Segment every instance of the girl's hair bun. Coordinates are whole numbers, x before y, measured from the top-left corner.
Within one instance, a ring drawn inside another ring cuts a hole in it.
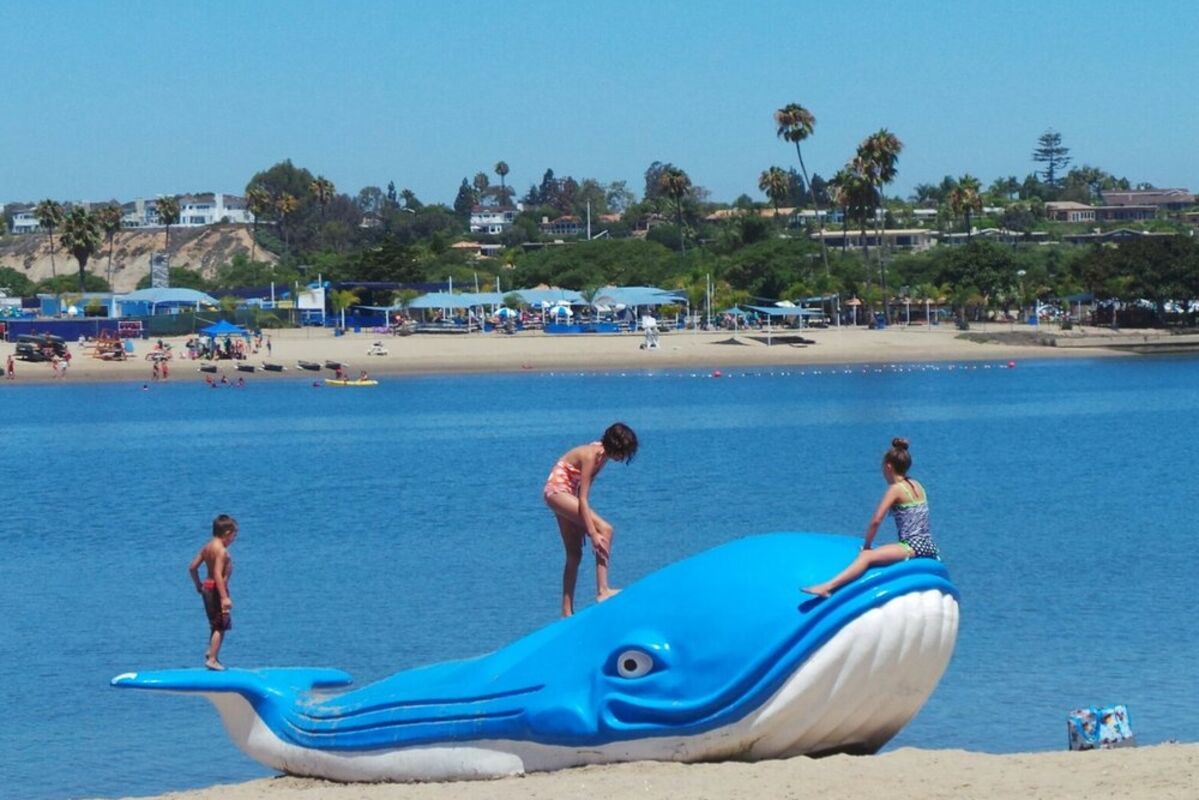
[[[903,450],[907,450],[909,447],[909,441],[901,437],[897,437],[892,439],[892,447],[898,449]]]

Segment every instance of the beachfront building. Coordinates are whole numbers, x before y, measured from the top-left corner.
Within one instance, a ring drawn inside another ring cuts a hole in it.
[[[1148,206],[1157,209],[1172,211],[1181,211],[1196,204],[1196,196],[1185,189],[1171,188],[1169,189],[1134,190],[1105,190],[1101,192],[1104,203],[1108,206]]]
[[[193,195],[182,195],[178,198],[180,213],[179,226],[203,226],[224,223],[247,224],[253,222],[253,216],[248,209],[246,200],[243,196],[219,193],[204,193]]]
[[[556,236],[579,236],[583,231],[582,225],[578,217],[571,215],[564,215],[552,220],[543,216],[539,227],[542,234]]]
[[[469,229],[471,233],[482,233],[490,235],[499,235],[512,227],[518,209],[510,206],[499,206],[495,207],[476,205],[471,210],[469,221]]]
[[[1046,218],[1054,221],[1076,223],[1094,222],[1096,220],[1095,207],[1074,201],[1051,201],[1044,204]]]
[[[931,230],[920,228],[912,229],[884,229],[880,233],[869,228],[864,233],[860,230],[826,230],[822,233],[816,232],[811,234],[812,240],[819,241],[822,235],[827,246],[831,248],[842,247],[860,249],[866,246],[877,248],[881,243],[892,249],[915,251],[924,251],[933,246],[933,236]]]
[[[1076,223],[1097,222],[1120,222],[1152,220],[1157,216],[1158,206],[1147,204],[1137,204],[1096,206],[1070,201],[1052,201],[1044,203],[1047,218],[1055,221]]]
[[[34,206],[30,206],[19,210],[13,214],[11,226],[12,233],[17,234],[24,234],[40,232],[41,228],[36,216]]]

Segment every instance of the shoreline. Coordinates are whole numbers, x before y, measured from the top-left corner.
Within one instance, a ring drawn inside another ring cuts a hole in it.
[[[281,776],[150,796],[156,800],[298,800],[315,797],[325,800],[551,800],[642,797],[647,798],[703,798],[707,800],[751,800],[755,798],[853,800],[864,797],[887,797],[896,800],[958,800],[965,798],[1053,797],[1057,800],[1089,800],[1097,796],[1116,796],[1137,800],[1193,797],[1199,777],[1199,744],[1171,744],[1082,752],[1067,751],[997,755],[958,750],[930,750],[903,748],[874,756],[833,756],[817,759],[802,757],[753,763],[735,762],[705,763],[642,762],[586,767],[493,780],[416,784],[340,784],[315,779]]]
[[[745,368],[800,368],[808,366],[969,362],[1135,356],[1113,349],[1119,337],[1101,330],[1081,332],[1053,347],[1041,343],[1042,334],[991,325],[992,333],[980,329],[962,338],[957,330],[918,327],[871,330],[860,328],[789,330],[768,335],[763,331],[663,332],[658,349],[643,350],[641,334],[590,334],[566,335],[523,332],[513,335],[492,333],[391,335],[365,331],[337,336],[329,329],[311,328],[271,330],[271,354],[265,348],[243,361],[200,362],[187,359],[184,345],[189,337],[162,337],[172,347],[169,382],[204,381],[199,364],[216,363],[215,379],[316,381],[334,376],[331,370],[308,371],[297,368],[297,361],[344,363],[351,378],[364,369],[373,377],[473,373],[547,372],[567,369],[592,371],[675,369],[727,370]],[[95,382],[151,383],[151,362],[146,358],[158,339],[134,340],[134,352],[123,362],[102,361],[87,354],[85,346],[69,342],[73,357],[65,378],[55,378],[49,363],[15,362],[15,381],[1,381],[0,385]],[[285,366],[282,372],[264,372],[261,365],[267,361]],[[382,343],[387,355],[367,355],[375,341]],[[12,342],[0,345],[3,358],[16,351]],[[236,364],[254,365],[255,372],[238,371]],[[795,342],[798,334],[806,343]]]

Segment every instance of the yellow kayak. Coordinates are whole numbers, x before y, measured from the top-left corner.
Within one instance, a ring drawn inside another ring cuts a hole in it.
[[[363,380],[357,380],[325,379],[324,384],[331,386],[340,386],[355,387],[374,386],[378,384],[378,381],[373,379]]]

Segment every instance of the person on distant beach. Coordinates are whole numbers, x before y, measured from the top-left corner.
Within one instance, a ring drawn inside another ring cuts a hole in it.
[[[365,381],[369,380],[369,374],[365,369],[360,371],[360,374],[358,380],[361,381]]]
[[[272,346],[270,334],[266,334],[266,348],[269,357],[272,351]]]
[[[826,598],[837,589],[859,577],[868,569],[914,558],[939,558],[939,553],[931,535],[927,494],[924,485],[907,476],[911,463],[908,440],[901,438],[894,438],[891,449],[883,455],[882,472],[888,486],[867,528],[863,547],[853,561],[841,572],[828,581],[803,588],[803,592]],[[889,511],[895,518],[898,542],[872,549],[872,543],[878,528]]]
[[[151,378],[154,382],[160,380],[160,363],[155,359],[152,363],[152,374]]]
[[[238,524],[234,518],[222,513],[214,519],[212,525],[212,537],[197,553],[189,565],[188,570],[198,593],[202,596],[210,628],[209,644],[205,656],[205,666],[211,670],[225,670],[219,659],[219,653],[225,635],[232,627],[231,613],[232,605],[228,587],[233,567],[228,551],[238,535]],[[200,564],[206,565],[208,578],[202,581],[199,576]]]
[[[596,561],[596,580],[597,600],[602,601],[618,592],[608,585],[608,566],[614,528],[590,507],[589,492],[593,481],[608,460],[630,463],[638,449],[638,439],[633,430],[623,423],[617,422],[608,427],[600,440],[575,447],[561,456],[552,469],[543,490],[544,500],[556,518],[565,550],[565,562],[562,584],[561,613],[563,617],[572,616],[574,592],[585,538],[591,541]]]
[[[9,354],[7,357],[5,371],[7,380],[15,380],[15,362],[13,354]]]

